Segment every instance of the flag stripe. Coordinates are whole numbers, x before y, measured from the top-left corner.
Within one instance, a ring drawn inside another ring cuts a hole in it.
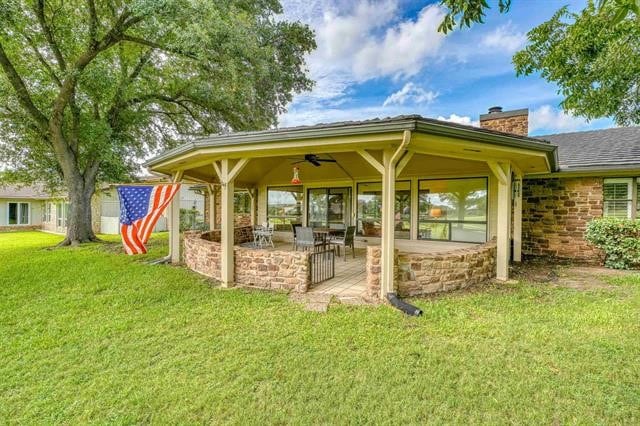
[[[171,184],[152,187],[148,186],[136,187],[118,187],[121,207],[121,236],[126,253],[130,255],[137,254],[142,254],[147,252],[145,245],[153,230],[160,216],[179,190],[181,184]]]

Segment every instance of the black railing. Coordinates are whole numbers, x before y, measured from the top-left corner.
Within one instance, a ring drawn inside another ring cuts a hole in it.
[[[311,284],[317,284],[333,278],[335,277],[335,251],[331,249],[311,253],[310,260]]]

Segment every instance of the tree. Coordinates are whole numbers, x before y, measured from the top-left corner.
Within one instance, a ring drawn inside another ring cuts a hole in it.
[[[562,109],[591,119],[611,116],[619,125],[640,124],[640,37],[640,0],[601,0],[596,3],[590,1],[585,9],[578,13],[570,13],[566,7],[561,8],[551,19],[528,32],[528,44],[523,50],[516,53],[513,60],[517,75],[526,75],[538,72],[547,80],[556,84],[564,98],[561,103]],[[439,29],[445,33],[457,27],[470,26],[474,23],[481,23],[489,6],[485,0],[443,0],[442,4],[448,10]],[[499,0],[498,5],[500,13],[508,13],[512,0]]]
[[[4,0],[0,6],[0,162],[8,165],[1,178],[6,181],[23,182],[45,181],[51,187],[63,187],[68,193],[71,206],[65,245],[95,240],[91,227],[90,200],[99,182],[127,179],[139,168],[138,160],[159,149],[171,147],[197,135],[223,131],[264,129],[274,125],[293,93],[308,90],[312,84],[306,74],[304,56],[316,46],[309,27],[280,19],[281,7],[277,0],[232,0],[218,1],[194,0]]]
[[[579,13],[569,13],[566,8],[560,9],[550,20],[535,28],[528,34],[529,44],[514,56],[513,60],[518,76],[538,72],[547,80],[557,84],[563,97],[561,104],[563,109],[588,118],[612,117],[618,125],[629,125],[640,124],[640,22],[628,16],[615,25],[610,25],[617,12],[612,5],[599,10],[591,4]]]

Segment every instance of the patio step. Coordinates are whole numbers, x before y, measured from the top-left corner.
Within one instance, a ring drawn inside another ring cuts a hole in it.
[[[289,297],[290,301],[297,303],[302,304],[306,310],[310,311],[326,313],[331,302],[334,300],[342,304],[356,306],[368,305],[372,303],[361,296],[343,296],[320,293],[307,293],[303,294],[297,293],[291,293]]]

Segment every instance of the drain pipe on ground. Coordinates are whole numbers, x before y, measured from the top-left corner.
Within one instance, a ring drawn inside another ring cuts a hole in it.
[[[408,315],[413,316],[418,316],[422,315],[423,311],[419,308],[406,302],[401,299],[397,297],[396,293],[387,293],[387,299],[391,304],[393,306]]]

